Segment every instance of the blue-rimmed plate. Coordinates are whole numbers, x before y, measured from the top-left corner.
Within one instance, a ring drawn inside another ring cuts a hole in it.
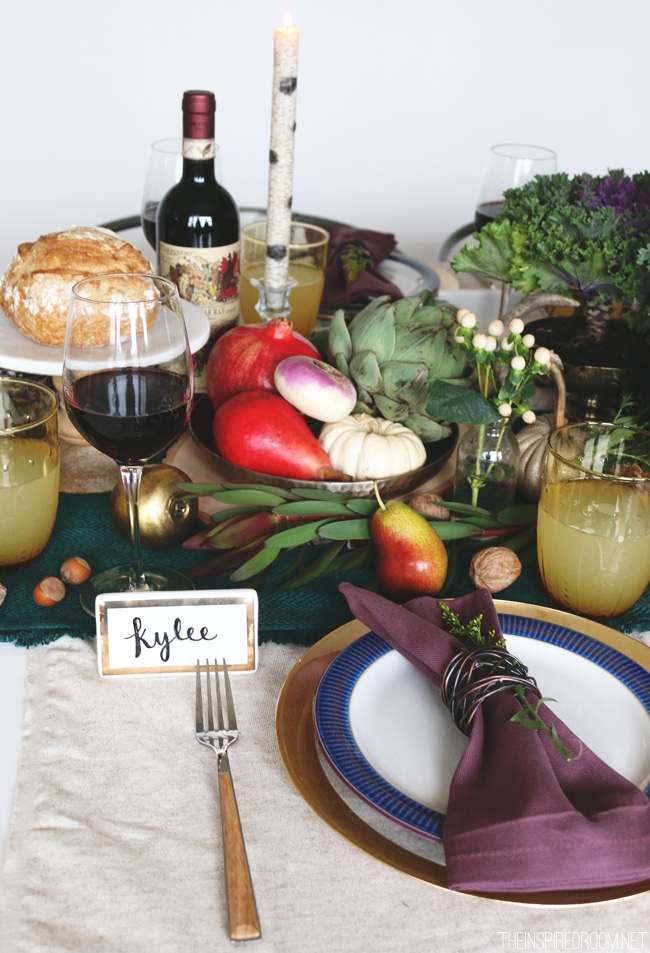
[[[317,737],[329,762],[342,779],[364,800],[395,821],[425,837],[440,840],[450,782],[467,738],[455,727],[440,698],[439,690],[407,661],[371,632],[344,649],[326,670],[314,698],[314,721]],[[620,651],[562,624],[511,614],[499,614],[509,650],[529,667],[544,695],[557,700],[548,706],[601,758],[644,791],[650,786],[650,673]]]

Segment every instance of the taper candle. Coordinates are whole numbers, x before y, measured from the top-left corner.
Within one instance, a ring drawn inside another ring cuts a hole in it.
[[[292,204],[298,57],[299,31],[291,26],[291,18],[287,13],[283,27],[274,29],[274,55],[273,88],[267,210],[266,250],[264,281],[267,291],[285,288],[288,282],[290,231]]]

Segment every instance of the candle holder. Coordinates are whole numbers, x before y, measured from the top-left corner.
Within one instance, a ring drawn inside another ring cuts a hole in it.
[[[251,324],[289,315],[295,331],[308,338],[316,324],[323,292],[329,240],[329,233],[320,227],[302,222],[292,221],[285,243],[287,252],[282,263],[284,268],[269,269],[270,258],[267,241],[267,220],[260,220],[246,225],[242,228],[240,290],[241,323]]]
[[[264,278],[253,278],[250,283],[259,293],[259,299],[255,305],[255,309],[264,323],[278,318],[287,319],[291,313],[291,306],[289,302],[290,291],[299,283],[295,278],[288,277],[286,286],[278,288],[266,288]]]

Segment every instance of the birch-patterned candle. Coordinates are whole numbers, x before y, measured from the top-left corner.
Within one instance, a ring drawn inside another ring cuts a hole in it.
[[[266,252],[264,280],[267,291],[286,287],[288,281],[294,157],[299,31],[291,26],[290,16],[285,14],[285,26],[274,29],[274,55],[273,88],[267,210]]]

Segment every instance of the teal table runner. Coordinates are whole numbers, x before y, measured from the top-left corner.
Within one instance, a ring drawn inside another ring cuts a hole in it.
[[[35,563],[22,570],[3,574],[0,569],[0,581],[7,587],[7,596],[0,608],[0,639],[25,646],[47,643],[66,635],[77,637],[95,637],[94,620],[80,607],[77,590],[70,586],[64,600],[56,606],[46,609],[33,603],[32,591],[37,582],[46,575],[58,576],[61,564],[70,556],[86,557],[94,573],[128,561],[128,544],[112,524],[108,494],[73,495],[61,494],[56,524],[48,547]],[[259,641],[311,645],[330,631],[352,619],[346,602],[337,589],[343,578],[358,585],[373,584],[373,573],[368,570],[357,569],[343,576],[325,576],[295,590],[279,590],[277,584],[282,568],[282,564],[257,587],[259,598]],[[546,606],[550,605],[542,586],[536,566],[529,566],[515,583],[498,594],[498,598]],[[210,554],[175,548],[143,551],[145,565],[167,565],[182,572],[207,560]],[[650,631],[650,590],[644,596],[627,614],[609,624],[622,632]],[[235,587],[226,577],[211,575],[193,580],[197,589],[226,589]],[[447,593],[451,598],[467,589]],[[296,557],[292,554],[286,557],[287,561]]]

